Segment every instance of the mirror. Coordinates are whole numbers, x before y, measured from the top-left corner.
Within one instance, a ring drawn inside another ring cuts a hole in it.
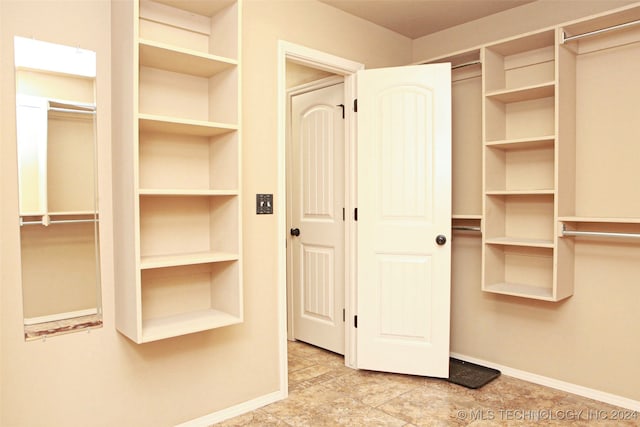
[[[24,329],[26,341],[50,336],[102,326],[99,250],[99,220],[97,178],[96,110],[95,82],[96,76],[96,54],[91,51],[19,37],[15,37],[16,111],[20,230]]]

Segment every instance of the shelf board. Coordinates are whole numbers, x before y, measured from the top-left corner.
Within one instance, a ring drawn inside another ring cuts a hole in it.
[[[453,214],[452,217],[453,220],[481,220],[482,218],[482,214],[464,215],[465,214],[459,215]]]
[[[488,98],[496,100],[505,103],[519,102],[545,98],[554,96],[555,90],[555,81],[545,82],[545,83],[512,89],[503,89],[489,92],[484,95]]]
[[[174,46],[167,44],[150,40],[140,39],[139,46],[140,64],[144,66],[195,76],[204,77],[210,77],[220,72],[231,68],[237,66],[237,61],[232,59]]]
[[[158,318],[143,320],[142,325],[142,342],[149,342],[167,338],[174,337],[240,323],[243,319],[228,313],[212,309],[209,309]]]
[[[523,284],[502,282],[503,283],[498,283],[487,285],[483,288],[484,291],[494,293],[542,300],[551,301],[555,301],[553,295],[553,291],[551,288],[541,287]]]
[[[138,193],[142,196],[237,196],[240,192],[237,190],[218,190],[196,189],[151,189],[146,188],[142,189],[139,189]]]
[[[541,239],[512,238],[512,237],[500,237],[496,238],[487,238],[485,241],[486,244],[508,246],[532,247],[545,248],[549,248],[553,249],[554,245],[553,240]]]
[[[211,263],[231,261],[237,261],[240,256],[236,253],[212,252],[203,252],[199,253],[192,253],[175,255],[145,256],[141,257],[140,265],[140,269],[149,269],[171,267],[190,265]]]
[[[223,9],[233,4],[236,0],[199,1],[179,0],[153,0],[160,3],[186,11],[205,16],[212,16],[214,15]]]
[[[199,136],[214,136],[238,130],[238,126],[233,124],[221,123],[188,119],[147,114],[138,114],[139,124],[139,129],[142,131]]]
[[[487,147],[505,150],[536,149],[543,148],[549,148],[553,147],[555,140],[555,135],[546,135],[544,136],[501,140],[489,141],[485,142],[485,146]]]
[[[615,217],[588,217],[568,216],[563,217],[559,217],[558,220],[564,222],[584,222],[599,223],[632,224],[640,224],[640,218],[634,217],[636,218],[630,217],[625,218]]]
[[[554,195],[556,190],[550,189],[538,189],[536,190],[494,190],[484,192],[488,196],[509,196],[516,195],[514,196],[521,195]]]

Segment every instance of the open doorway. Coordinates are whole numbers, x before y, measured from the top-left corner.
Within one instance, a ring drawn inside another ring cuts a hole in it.
[[[345,124],[344,77],[287,61],[287,164],[286,168],[287,184],[287,227],[289,231],[287,247],[287,287],[288,339],[302,341],[342,355],[345,351],[345,211],[347,190],[345,177],[348,173],[348,166],[345,161]]]
[[[287,166],[287,157],[290,153],[286,144],[289,127],[287,119],[290,109],[288,88],[304,83],[322,80],[326,83],[331,79],[332,86],[337,82],[343,85],[342,89],[345,108],[344,131],[344,157],[342,161],[350,172],[345,174],[344,193],[343,199],[346,218],[353,209],[355,197],[354,188],[355,156],[354,149],[355,133],[354,118],[347,106],[355,97],[355,73],[365,67],[361,64],[311,49],[281,41],[279,45],[278,96],[278,169],[279,173],[278,186],[279,194],[286,195],[278,200],[277,212],[279,212],[278,223],[279,236],[286,236],[286,239],[279,239],[279,302],[281,389],[287,390],[288,303],[294,298],[287,293],[287,276],[290,275],[287,260],[287,246],[291,240],[290,214],[291,209],[287,184],[289,180]],[[353,296],[354,271],[353,267],[355,256],[353,249],[355,227],[351,226],[350,221],[344,221],[343,239],[345,268],[342,274],[344,278],[344,318],[348,319],[355,310],[355,302]],[[349,328],[345,328],[343,341],[346,345],[344,349],[345,363],[349,366],[355,366],[353,343]],[[332,313],[342,321],[343,312],[336,313]],[[294,71],[287,74],[287,69]]]

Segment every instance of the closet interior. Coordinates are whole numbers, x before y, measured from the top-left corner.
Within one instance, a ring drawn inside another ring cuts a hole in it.
[[[453,127],[453,236],[477,236],[479,243],[482,269],[481,288],[486,292],[547,301],[560,301],[574,294],[574,246],[582,239],[598,239],[605,245],[627,244],[640,236],[640,194],[638,190],[637,163],[640,158],[640,122],[637,116],[640,109],[640,36],[640,8],[636,7],[495,42],[475,49],[428,62],[452,62]]]

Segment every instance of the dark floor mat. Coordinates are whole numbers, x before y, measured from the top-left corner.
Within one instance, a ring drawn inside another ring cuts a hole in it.
[[[482,387],[499,376],[500,376],[501,372],[497,370],[472,363],[459,360],[454,358],[450,358],[449,371],[449,376],[448,381],[468,388],[475,389]]]

